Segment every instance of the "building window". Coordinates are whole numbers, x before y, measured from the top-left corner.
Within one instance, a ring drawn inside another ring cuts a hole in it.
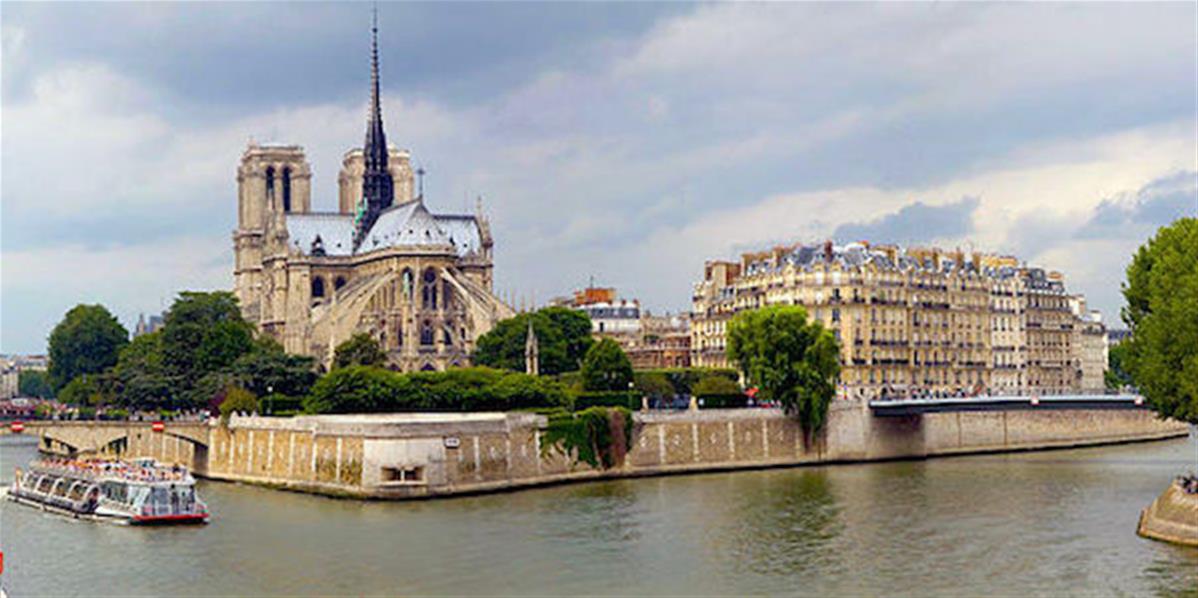
[[[325,287],[324,278],[317,276],[312,279],[311,286],[311,294],[313,298],[323,298],[325,295]]]
[[[274,187],[275,171],[273,167],[267,167],[265,174],[265,187],[267,199],[273,201],[274,195]]]
[[[337,276],[334,282],[334,286],[335,290],[338,290],[345,286],[347,280],[342,276]]]
[[[434,310],[437,309],[437,295],[436,274],[431,267],[424,272],[422,288],[422,308]]]
[[[431,322],[426,320],[421,327],[421,345],[426,346],[431,346],[435,343],[434,336],[434,331]]]
[[[403,296],[406,302],[411,303],[413,297],[414,279],[411,269],[405,268],[402,274],[402,286]]]
[[[421,482],[424,480],[423,473],[423,467],[415,466],[400,466],[396,467],[381,467],[381,480],[384,484]]]
[[[285,212],[291,212],[291,171],[289,167],[284,167],[282,174],[282,185],[283,207]]]

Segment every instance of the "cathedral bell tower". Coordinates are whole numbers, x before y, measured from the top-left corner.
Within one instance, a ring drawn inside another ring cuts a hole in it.
[[[235,259],[235,290],[241,305],[244,317],[249,321],[256,323],[269,318],[269,309],[261,299],[272,283],[265,269],[273,251],[270,246],[270,236],[286,230],[278,230],[288,214],[311,212],[310,167],[301,146],[272,143],[261,144],[251,141],[242,155],[237,172],[238,198],[238,226],[233,235]]]
[[[364,171],[362,177],[362,195],[355,214],[355,224],[354,245],[356,250],[380,213],[391,205],[394,199],[394,182],[388,167],[388,152],[381,112],[378,57],[377,12],[376,8],[372,25],[371,68],[371,102],[363,151],[364,157]]]

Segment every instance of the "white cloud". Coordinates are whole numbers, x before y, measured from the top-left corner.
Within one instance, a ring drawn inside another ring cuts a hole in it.
[[[610,259],[628,268],[620,276],[657,307],[686,308],[688,287],[699,279],[705,259],[737,259],[736,252],[768,247],[769,243],[790,241],[821,242],[841,224],[873,220],[917,201],[936,206],[975,196],[981,201],[974,213],[974,233],[942,242],[985,251],[1011,252],[1028,261],[1065,272],[1073,289],[1092,295],[1093,305],[1111,315],[1117,312],[1117,289],[1128,255],[1152,233],[1143,227],[1126,230],[1125,236],[1097,241],[1072,238],[1104,200],[1132,193],[1159,179],[1197,168],[1198,141],[1191,135],[1193,120],[1086,139],[1062,140],[1021,149],[992,163],[990,170],[932,186],[895,189],[859,187],[769,196],[749,206],[709,212],[684,224],[660,226],[638,243],[623,248]],[[1021,224],[1041,222],[1049,237],[1029,246]]]
[[[180,236],[154,243],[105,248],[97,248],[74,245],[4,252],[2,292],[6,306],[2,311],[3,344],[38,350],[32,339],[43,339],[67,310],[79,303],[100,303],[109,307],[127,327],[131,328],[139,313],[158,313],[168,306],[175,295],[182,290],[230,289],[232,285],[232,251],[227,236],[213,238]]]

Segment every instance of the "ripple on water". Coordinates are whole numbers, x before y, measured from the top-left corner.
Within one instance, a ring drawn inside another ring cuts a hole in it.
[[[724,594],[778,593],[816,595],[1191,595],[1198,586],[1198,552],[1141,539],[1133,534],[1138,513],[1188,461],[1192,448],[1182,441],[1090,449],[907,462],[607,481],[485,496],[410,503],[364,503],[273,491],[249,486],[201,482],[200,491],[216,515],[207,527],[146,530],[78,522],[10,504],[0,507],[0,544],[6,556],[5,586],[15,594],[205,594],[209,595],[376,594]],[[32,458],[34,447],[0,439],[0,479],[11,479],[11,468]]]

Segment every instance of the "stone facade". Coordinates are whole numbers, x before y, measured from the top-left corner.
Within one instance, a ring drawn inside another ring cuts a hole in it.
[[[371,119],[365,147],[346,152],[339,176],[338,212],[317,212],[312,209],[311,169],[301,146],[249,143],[238,166],[238,229],[233,233],[235,289],[245,317],[264,333],[279,340],[288,352],[314,356],[327,364],[336,345],[359,331],[375,337],[388,354],[392,368],[403,370],[435,370],[468,365],[474,342],[500,319],[514,315],[513,310],[493,295],[493,241],[480,205],[473,214],[435,214],[428,210],[423,196],[414,194],[410,153],[384,145],[375,56]]]
[[[835,334],[841,344],[841,393],[850,397],[868,398],[892,396],[951,396],[985,394],[1062,394],[1082,391],[1081,344],[1072,341],[1079,319],[1072,312],[1060,273],[1020,265],[1015,258],[930,249],[871,246],[860,242],[838,247],[829,242],[821,246],[798,245],[742,255],[740,262],[707,262],[703,280],[694,287],[691,330],[692,362],[696,366],[727,367],[725,336],[727,321],[739,311],[777,304],[800,305]]]
[[[876,417],[862,402],[848,401],[834,403],[825,429],[806,440],[796,421],[777,410],[757,409],[637,413],[632,443],[622,465],[601,472],[540,445],[546,417],[528,413],[410,414],[313,416],[282,418],[233,416],[227,425],[169,422],[163,432],[153,432],[148,422],[48,422],[30,432],[43,435],[41,447],[51,450],[60,444],[46,439],[68,440],[77,447],[107,447],[127,456],[144,456],[190,465],[198,474],[217,480],[243,481],[332,495],[389,498],[445,496],[600,478],[893,459],[1087,445],[1184,436],[1186,425],[1162,420],[1146,409],[1040,410],[941,413],[896,417]]]

